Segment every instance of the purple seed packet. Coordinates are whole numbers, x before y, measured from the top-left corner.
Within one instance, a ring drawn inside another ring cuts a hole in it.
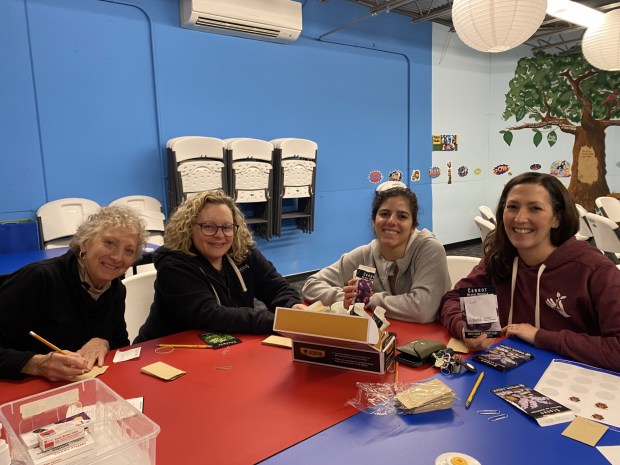
[[[353,303],[362,303],[366,306],[372,294],[373,282],[376,270],[374,268],[362,265],[360,265],[355,273],[355,277],[359,278],[357,282],[356,296]]]

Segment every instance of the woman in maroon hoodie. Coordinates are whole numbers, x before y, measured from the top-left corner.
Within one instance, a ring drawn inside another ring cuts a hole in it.
[[[484,257],[468,276],[457,283],[456,287],[445,295],[440,306],[440,319],[453,336],[462,338],[465,324],[460,306],[458,288],[495,285],[502,335],[517,337],[541,349],[550,350],[574,360],[620,372],[620,271],[611,260],[585,242],[576,240],[574,236],[578,229],[579,217],[574,203],[564,185],[556,178],[545,173],[523,173],[510,180],[502,191],[496,214],[498,222],[496,230],[488,235],[483,245]],[[492,345],[493,339],[483,334],[477,338],[463,340],[471,350],[484,350]]]

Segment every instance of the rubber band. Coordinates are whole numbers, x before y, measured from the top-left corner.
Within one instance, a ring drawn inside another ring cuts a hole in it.
[[[174,348],[161,347],[157,347],[156,349],[155,347],[155,353],[160,354],[168,354],[173,352],[174,350]],[[169,350],[166,350],[164,349],[168,349]]]
[[[215,367],[216,370],[229,370],[233,368],[232,366],[218,366],[220,367]]]
[[[230,352],[231,349],[229,345],[228,347],[225,348],[220,355],[224,356],[225,355]]]

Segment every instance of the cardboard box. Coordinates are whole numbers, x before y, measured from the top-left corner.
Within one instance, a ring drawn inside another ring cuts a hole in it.
[[[303,362],[376,373],[384,373],[393,362],[396,336],[394,334],[381,332],[373,320],[356,316],[300,310],[279,307],[276,310],[273,330],[292,339],[292,348],[293,360]]]

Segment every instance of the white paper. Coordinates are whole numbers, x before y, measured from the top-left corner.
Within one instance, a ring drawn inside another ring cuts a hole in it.
[[[553,360],[537,383],[535,389],[571,409],[575,414],[613,427],[620,428],[620,376],[614,373],[603,371],[587,365],[563,360]]]
[[[465,306],[468,325],[480,324],[485,323],[490,323],[498,321],[497,304],[497,298],[495,294],[484,294],[480,295],[462,297]]]
[[[115,363],[122,362],[140,357],[141,347],[137,347],[122,352],[119,350],[117,350],[114,356],[113,361]]]
[[[598,446],[597,448],[606,459],[613,465],[620,465],[620,446]]]

